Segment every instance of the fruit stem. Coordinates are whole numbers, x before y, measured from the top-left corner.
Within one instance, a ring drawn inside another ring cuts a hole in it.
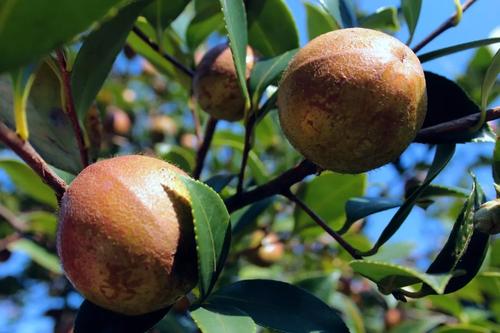
[[[478,0],[467,0],[460,9],[463,9],[456,12],[444,22],[429,35],[412,49],[416,53],[437,37],[442,33],[447,30],[451,28],[456,26],[458,22],[457,21],[466,10],[473,4]]]
[[[195,169],[193,171],[193,178],[199,179],[201,174],[208,151],[210,147],[211,143],[218,121],[216,118],[210,117],[206,125],[204,137],[202,142],[197,153]]]
[[[62,88],[64,104],[64,107],[73,128],[73,129],[77,143],[79,149],[80,157],[83,167],[87,167],[89,165],[88,150],[85,140],[82,128],[81,128],[77,113],[76,112],[72,92],[70,73],[68,72],[66,59],[64,53],[59,48],[56,52],[58,62],[61,73],[62,83],[63,87]]]
[[[194,75],[194,71],[190,69],[183,64],[178,60],[172,56],[165,52],[161,51],[160,46],[154,42],[150,40],[150,39],[141,29],[135,26],[131,29],[140,39],[150,47],[173,65],[183,72],[183,73],[192,78]]]
[[[306,203],[301,200],[294,194],[288,189],[284,191],[283,190],[282,194],[299,207],[311,217],[315,223],[336,240],[339,245],[343,248],[355,259],[363,259],[352,246],[342,238],[339,234],[329,227],[327,223],[310,208]]]
[[[2,142],[11,149],[32,169],[37,173],[44,182],[54,190],[59,202],[67,188],[67,184],[52,170],[44,160],[27,141],[23,141],[17,134],[3,123],[0,122],[0,141]]]

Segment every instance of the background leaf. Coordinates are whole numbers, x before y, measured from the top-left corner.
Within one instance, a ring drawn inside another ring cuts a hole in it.
[[[224,22],[223,15],[220,8],[220,3],[216,1],[212,1],[209,5],[196,9],[196,14],[190,22],[186,31],[186,40],[187,44],[191,50],[195,50],[212,32],[224,29]]]
[[[194,222],[194,226],[197,244],[199,279],[198,285],[201,293],[200,298],[203,299],[209,294],[214,285],[224,260],[224,253],[229,245],[230,230],[229,215],[222,200],[215,191],[208,186],[202,183],[187,177],[182,177],[190,195]]]
[[[325,11],[321,8],[308,2],[303,2],[306,9],[308,38],[311,40],[316,37],[322,34],[339,29],[340,28],[336,21]]]
[[[244,280],[223,287],[213,294],[202,307],[211,311],[231,315],[245,313],[249,316],[259,325],[282,332],[295,333],[311,332],[318,331],[344,333],[349,331],[338,314],[319,299],[302,289],[283,282],[270,280]]]
[[[35,2],[28,0],[21,0],[13,1],[9,0],[0,2],[0,45],[2,45],[2,55],[0,59],[0,73],[30,62],[39,58],[90,27],[92,23],[102,19],[115,7],[129,2],[122,0],[110,0],[106,1],[94,0],[76,0],[72,1],[58,0],[40,0]]]
[[[8,249],[11,251],[18,251],[26,253],[32,260],[44,268],[55,274],[59,275],[63,273],[58,257],[40,246],[32,241],[27,239],[20,239],[20,240],[13,242],[8,245]]]
[[[320,0],[320,2],[323,6],[330,14],[340,28],[348,28],[357,26],[357,21],[356,17],[355,10],[352,0]]]
[[[246,9],[248,20],[248,24],[249,44],[265,57],[273,56],[277,56],[289,50],[299,48],[299,42],[298,31],[288,6],[284,0],[254,0],[246,2]]]
[[[421,63],[433,60],[451,54],[469,49],[491,44],[500,43],[500,37],[496,38],[491,38],[473,41],[444,48],[429,52],[418,56]]]
[[[422,0],[401,0],[401,7],[408,27],[409,33],[409,38],[407,42],[408,46],[410,44],[413,38],[415,31],[419,18],[421,10]]]
[[[232,333],[236,332],[240,333],[256,333],[257,329],[253,320],[243,313],[239,316],[234,314],[230,315],[226,315],[208,310],[203,308],[198,308],[197,310],[190,313],[195,322],[203,333]]]
[[[125,7],[114,17],[102,25],[86,37],[81,48],[78,53],[73,68],[71,78],[73,97],[76,111],[81,121],[83,121],[87,112],[107,77],[111,69],[116,57],[124,45],[129,32],[132,28],[136,19],[148,2],[143,1],[141,2],[135,2]]]
[[[370,29],[391,31],[394,32],[399,30],[400,28],[397,11],[396,7],[384,7],[379,9],[374,13],[365,17],[360,21],[360,26],[366,28]]]
[[[143,12],[144,17],[151,23],[151,25],[155,26],[160,35],[167,28],[169,24],[177,18],[182,12],[186,6],[189,2],[189,0],[153,0],[151,4],[146,7]]]
[[[493,85],[497,82],[497,78],[500,73],[500,49],[495,55],[486,73],[483,83],[482,88],[481,109],[486,110],[488,102],[488,98]]]

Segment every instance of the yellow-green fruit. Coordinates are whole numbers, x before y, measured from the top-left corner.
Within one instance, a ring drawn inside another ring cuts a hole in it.
[[[231,121],[236,121],[242,119],[244,115],[245,105],[245,100],[240,88],[232,56],[232,52],[227,44],[220,44],[209,50],[203,57],[197,68],[193,81],[193,93],[201,108],[215,118]],[[248,79],[254,63],[254,54],[251,48],[247,46],[246,67],[246,78]]]
[[[136,155],[112,158],[95,163],[83,170],[72,183],[62,198],[57,239],[58,252],[66,275],[78,291],[91,302],[113,311],[130,315],[142,314],[163,308],[173,303],[194,287],[197,280],[197,258],[190,202],[188,192],[180,176],[186,174],[175,166],[154,158]]]
[[[398,40],[386,34],[373,30],[358,28],[352,28],[326,33],[314,39],[298,52],[287,68],[280,84],[278,97],[279,115],[281,126],[290,143],[304,156],[323,168],[343,173],[359,173],[379,167],[397,158],[409,145],[422,125],[425,117],[427,100],[424,74],[418,58],[409,48]]]

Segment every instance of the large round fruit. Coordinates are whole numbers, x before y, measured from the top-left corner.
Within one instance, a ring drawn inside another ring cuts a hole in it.
[[[231,50],[227,44],[220,44],[209,50],[203,57],[196,70],[193,80],[193,93],[201,108],[215,118],[231,121],[243,119],[245,107],[245,100],[240,88],[234,64]],[[246,77],[248,80],[254,61],[254,54],[251,48],[247,46],[246,69]]]
[[[314,39],[298,52],[285,71],[279,88],[278,101],[280,122],[285,135],[293,146],[304,156],[323,168],[343,173],[359,173],[379,167],[397,158],[409,145],[422,125],[425,117],[427,100],[424,74],[418,58],[409,48],[398,40],[386,34],[373,30],[358,28],[352,28],[326,33]]]
[[[186,175],[183,171],[168,163],[151,157],[132,155],[103,160],[84,169],[72,183],[62,198],[57,241],[58,252],[66,275],[78,291],[91,302],[113,311],[130,315],[142,314],[163,308],[173,303],[195,286],[197,279],[197,258],[190,202],[187,190],[179,176]]]

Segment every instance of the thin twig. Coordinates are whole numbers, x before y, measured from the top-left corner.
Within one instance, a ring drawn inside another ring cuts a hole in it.
[[[319,225],[322,229],[335,239],[341,247],[345,249],[354,259],[363,259],[352,246],[341,237],[341,236],[328,226],[326,222],[319,216],[306,204],[290,191],[286,189],[282,194],[298,206],[313,219],[315,223]]]
[[[80,153],[80,157],[83,167],[87,167],[89,165],[88,150],[85,141],[82,129],[79,122],[78,117],[76,113],[75,106],[73,98],[70,75],[67,69],[67,65],[66,60],[64,54],[60,49],[56,51],[58,63],[61,71],[62,76],[64,97],[66,113],[67,114],[72,126]]]
[[[141,31],[138,27],[134,26],[132,30],[139,38],[154,50],[160,54],[168,61],[188,76],[190,77],[194,77],[194,72],[172,56],[166,53],[161,51],[159,45],[152,41],[145,33]]]
[[[11,149],[37,173],[41,177],[44,182],[54,190],[57,197],[60,200],[65,192],[67,187],[67,185],[47,164],[28,142],[23,141],[17,134],[3,123],[0,122],[0,140]]]
[[[0,216],[3,217],[6,222],[17,232],[21,234],[25,232],[27,229],[25,222],[18,218],[11,210],[4,206],[4,205],[0,204]]]
[[[238,179],[237,189],[237,193],[241,193],[243,189],[245,171],[248,159],[248,156],[252,147],[252,143],[251,141],[254,127],[256,120],[255,112],[251,114],[245,126],[245,133],[244,146],[239,174]]]
[[[210,117],[206,125],[204,137],[202,142],[197,153],[196,159],[196,163],[195,168],[193,172],[193,177],[198,180],[200,176],[203,169],[204,164],[206,156],[210,147],[211,143],[218,121],[216,118]]]
[[[445,31],[457,25],[455,21],[457,14],[456,12],[444,22],[429,35],[425,38],[420,43],[413,47],[413,51],[416,53],[424,47],[434,39]],[[464,12],[473,4],[478,0],[469,0],[462,5],[462,12]]]
[[[422,143],[432,142],[434,138],[436,138],[445,133],[466,131],[476,125],[480,118],[481,113],[475,113],[458,119],[439,124],[429,127],[422,129],[418,132],[417,136],[414,141]],[[486,121],[496,120],[500,118],[500,106],[492,108],[486,111]]]
[[[235,211],[250,204],[275,195],[283,193],[283,191],[288,189],[293,185],[301,181],[308,176],[318,172],[318,167],[308,160],[304,160],[296,166],[286,171],[279,176],[268,182],[250,191],[238,193],[225,200],[226,207],[230,213]]]

